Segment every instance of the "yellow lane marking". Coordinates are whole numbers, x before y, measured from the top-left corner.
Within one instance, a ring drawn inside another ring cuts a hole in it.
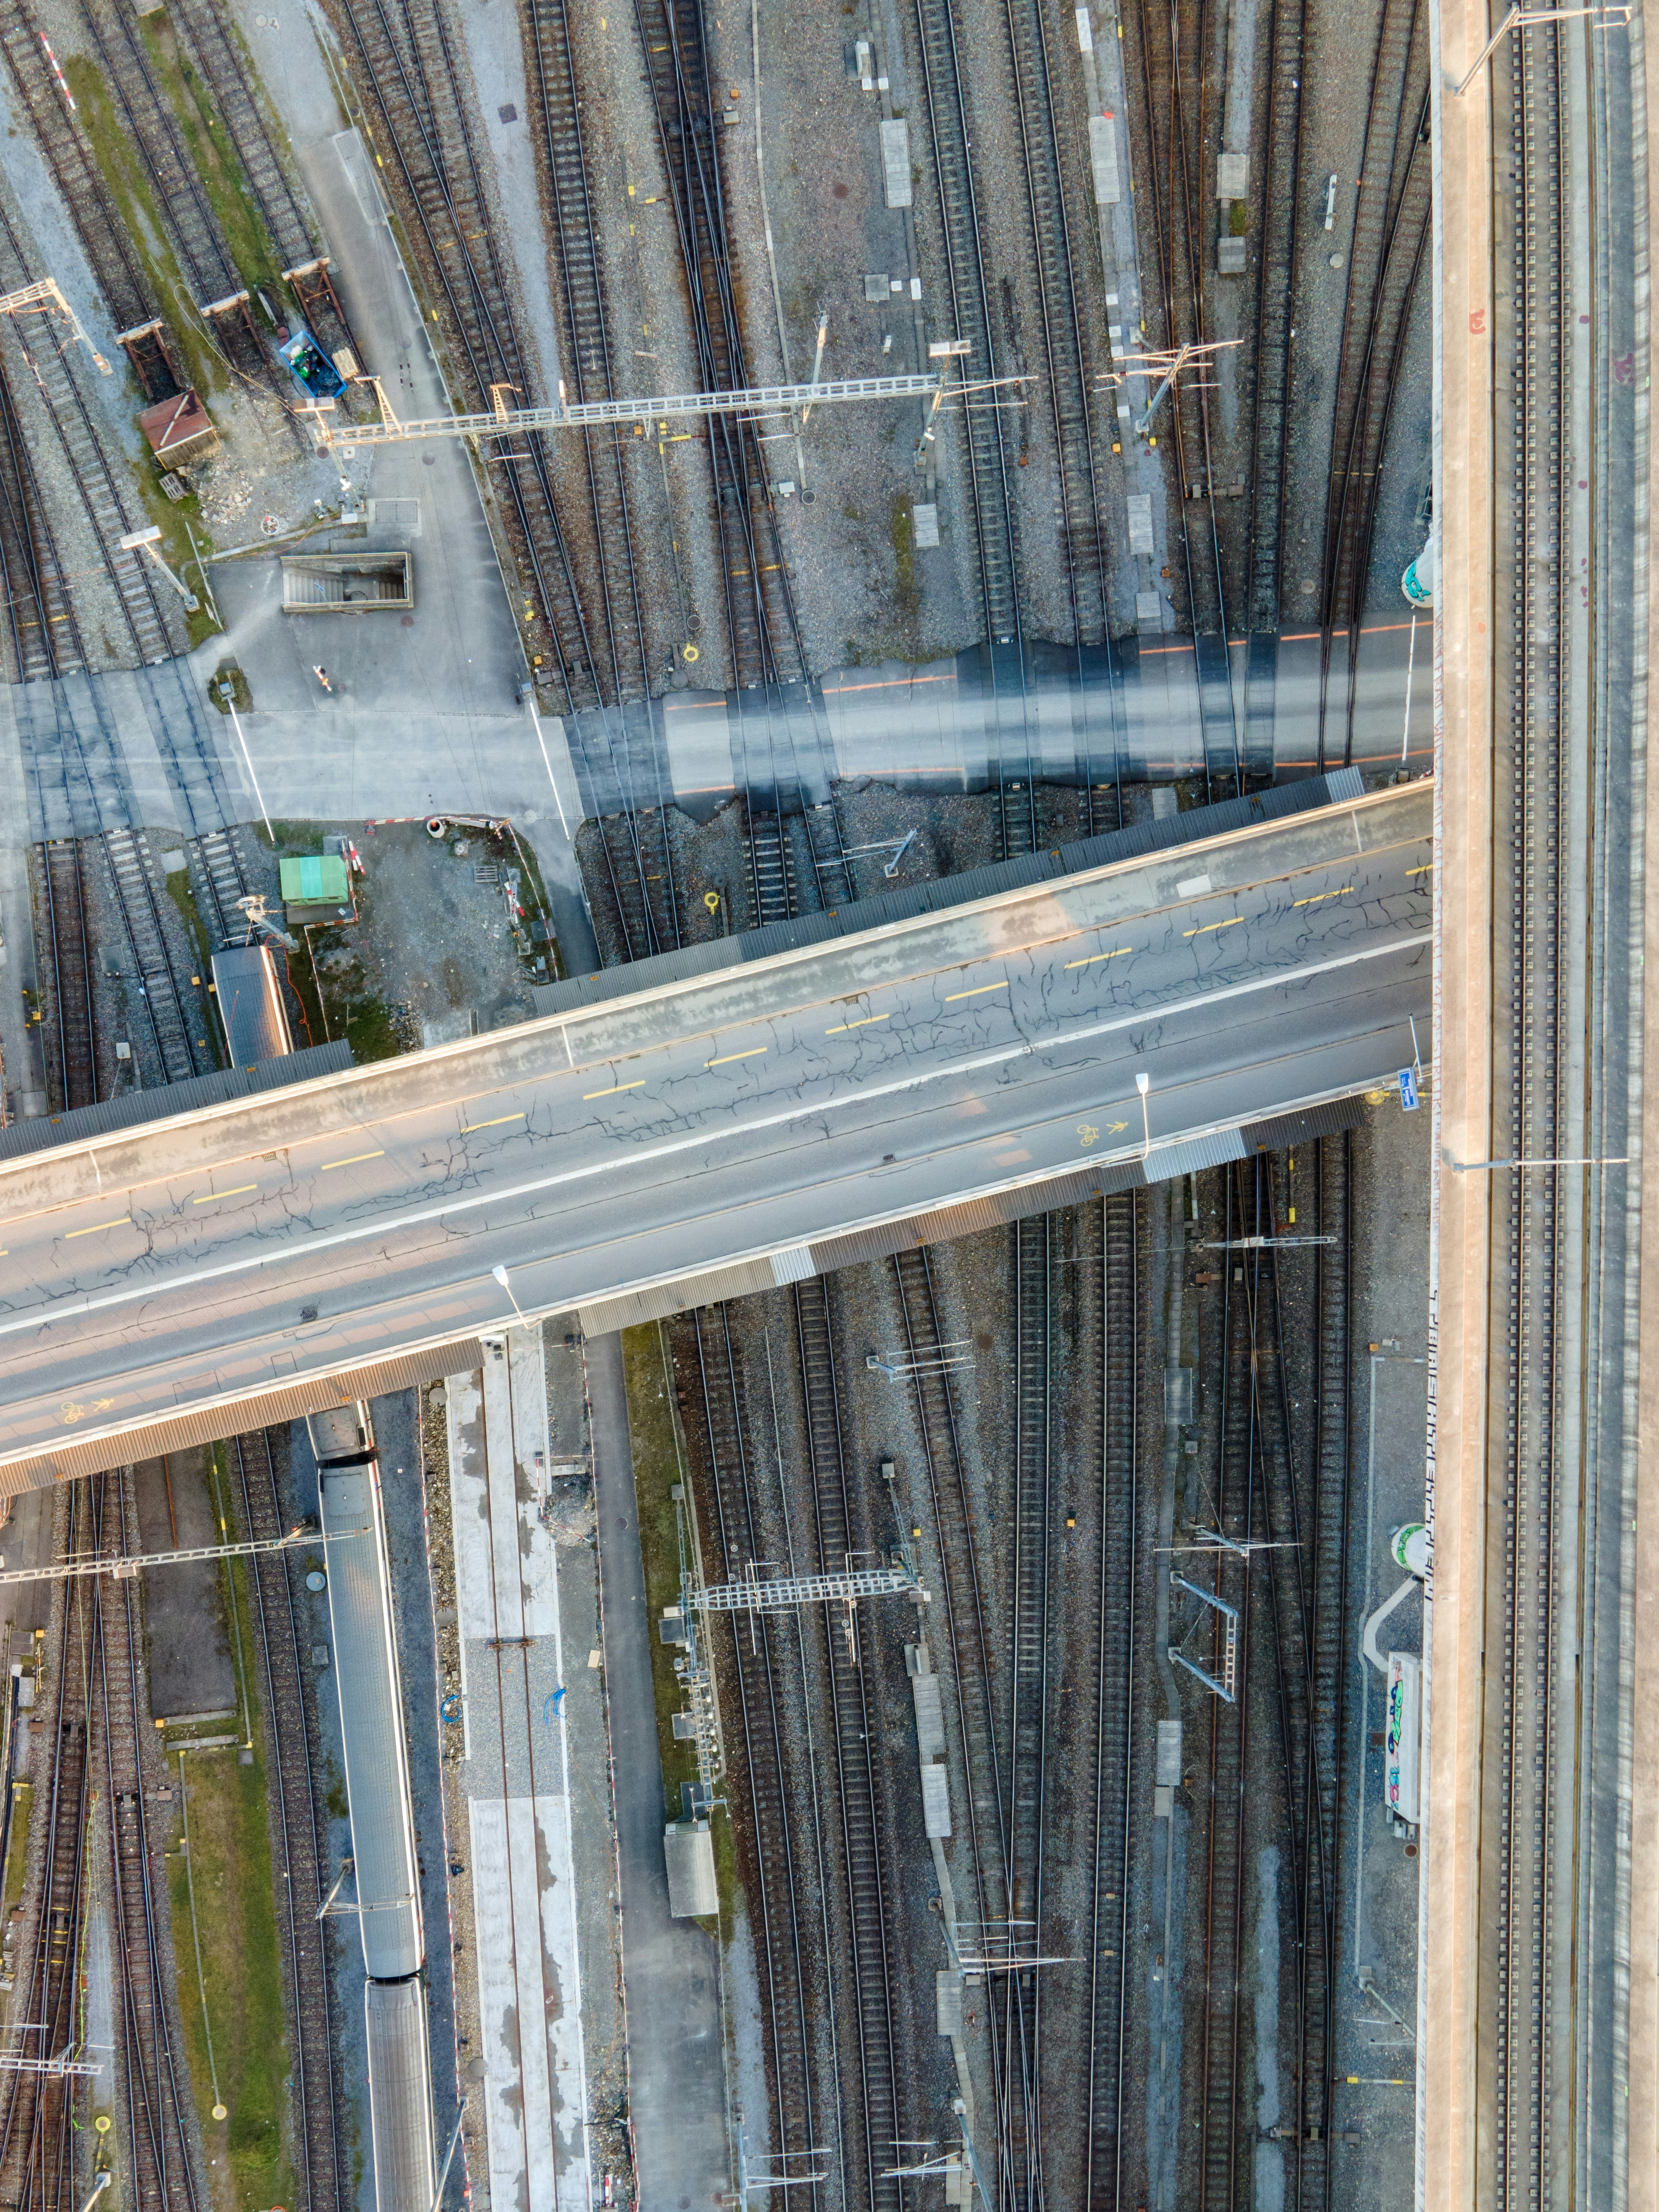
[[[1124,956],[1133,948],[1121,947],[1109,951],[1098,953],[1064,963],[1065,969],[1068,970]]]
[[[212,1192],[196,1198],[191,1202],[197,1206],[234,1195],[244,1194],[258,1190],[258,1183],[238,1187],[223,1192]]]
[[[945,995],[945,1004],[1009,987],[1009,979],[1004,978],[999,981]]]
[[[611,1086],[605,1089],[583,1095],[584,1102],[615,1095],[643,1085],[646,1079],[639,1079],[629,1083]]]
[[[1351,894],[1354,887],[1349,884],[1338,890],[1307,896],[1293,902],[1293,908],[1304,907],[1330,898]]]
[[[1236,925],[1244,918],[1236,916],[1224,921],[1199,927],[1183,933],[1183,937],[1189,939],[1199,934],[1206,933]]]
[[[861,1026],[866,1026],[891,1018],[889,1012],[866,1017],[827,1029],[823,1034],[829,1035],[842,1034]]]
[[[377,1151],[370,1152],[332,1162],[322,1164],[321,1172],[340,1168],[384,1156],[384,1147]]]
[[[470,1133],[476,1131],[504,1125],[526,1118],[526,1113],[522,1111],[474,1124],[463,1125],[460,1133]]]
[[[1434,864],[1429,863],[1409,869],[1406,872],[1407,878],[1432,872]]]
[[[130,1224],[131,1217],[119,1217],[114,1220],[66,1232],[66,1237],[72,1238]]]
[[[718,1057],[704,1063],[707,1069],[766,1053],[769,1048],[759,1047]]]

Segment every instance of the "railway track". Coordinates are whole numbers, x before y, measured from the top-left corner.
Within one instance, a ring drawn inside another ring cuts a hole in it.
[[[192,1036],[191,1018],[168,955],[156,890],[149,872],[147,849],[131,830],[120,829],[106,831],[103,842],[138,989],[167,1082],[185,1080],[212,1064],[211,1058]]]
[[[1329,2212],[1334,2189],[1330,2147],[1334,2120],[1337,1961],[1337,1890],[1345,1747],[1345,1689],[1350,1669],[1350,1628],[1347,1609],[1351,1453],[1352,1285],[1353,1235],[1352,1139],[1346,1134],[1317,1141],[1315,1149],[1316,1230],[1336,1240],[1317,1252],[1315,1289],[1315,1507],[1310,1540],[1311,1613],[1307,1638],[1310,1746],[1302,1926],[1299,2084],[1301,2106],[1295,2203],[1304,2212]]]
[[[1088,2008],[1088,2087],[1082,2204],[1115,2209],[1125,2201],[1127,2015],[1131,1985],[1127,1968],[1133,1823],[1132,1775],[1137,1750],[1133,1726],[1138,1626],[1139,1455],[1139,1395],[1142,1382],[1139,1245],[1137,1197],[1131,1191],[1105,1197],[1102,1214],[1102,1469],[1097,1628],[1095,1652],[1094,1759]]]
[[[679,902],[666,810],[649,808],[603,817],[598,826],[606,885],[612,901],[615,926],[627,960],[632,961],[678,947],[682,942]]]
[[[180,389],[151,287],[125,222],[118,213],[83,129],[64,95],[31,0],[0,0],[0,40],[15,89],[117,325],[118,337],[148,403],[170,398]]]
[[[750,806],[747,809],[745,848],[749,859],[756,927],[788,920],[799,909],[800,902],[787,819],[782,812]]]
[[[1196,2203],[1201,2212],[1232,2212],[1247,2170],[1243,1996],[1244,1891],[1246,1881],[1246,1778],[1249,1771],[1252,1592],[1248,1565],[1243,1574],[1217,1553],[1190,1578],[1213,1589],[1237,1610],[1237,1670],[1233,1699],[1205,1694],[1201,1756],[1206,1771],[1201,1822],[1188,1843],[1189,1865],[1202,1885],[1204,1948],[1196,2027]],[[1219,1469],[1214,1493],[1219,1528],[1234,1543],[1256,1533],[1261,1438],[1258,1413],[1255,1321],[1252,1269],[1233,1263],[1225,1269],[1219,1320],[1220,1384],[1218,1428],[1212,1443]],[[1189,1647],[1214,1680],[1224,1676],[1225,1624],[1206,1607]],[[1237,1217],[1238,1188],[1231,1175],[1224,1176],[1222,1212],[1226,1239],[1249,1231]]]
[[[15,2047],[36,2057],[78,2049],[82,2028],[78,1997],[90,1874],[87,1849],[89,1777],[86,1656],[90,1632],[88,1584],[78,1582],[65,1585],[55,1600],[52,1627],[51,1707],[33,1721],[41,1735],[35,1766],[46,1763],[42,1822],[45,1842],[38,1880],[26,1883],[12,1960],[16,1982],[11,2007],[18,2018],[40,2026]],[[40,2212],[71,2212],[79,2201],[75,2153],[90,2100],[74,2077],[50,2077],[8,2069],[0,2086],[0,2191],[9,2204],[37,2207]],[[60,1514],[70,1549],[85,1540],[86,1486],[72,1484]]]
[[[1263,211],[1257,277],[1248,565],[1244,592],[1246,624],[1253,635],[1276,635],[1281,628],[1280,608],[1291,406],[1291,355],[1303,149],[1303,84],[1307,26],[1307,0],[1287,0],[1273,12],[1267,57],[1267,121],[1265,175],[1258,202]]]
[[[1589,685],[1571,615],[1583,581],[1566,556],[1573,542],[1574,476],[1590,472],[1577,428],[1595,423],[1596,394],[1575,394],[1571,332],[1593,301],[1577,290],[1569,196],[1594,191],[1592,149],[1577,143],[1572,76],[1585,70],[1580,27],[1546,22],[1516,31],[1492,67],[1493,141],[1509,152],[1494,180],[1494,264],[1511,280],[1501,338],[1513,378],[1494,407],[1496,482],[1515,486],[1508,523],[1496,537],[1494,620],[1514,647],[1497,655],[1494,868],[1492,1154],[1543,1160],[1601,1149],[1582,1139],[1584,1076],[1571,1067],[1583,1032],[1573,1015],[1586,953],[1572,924],[1573,874],[1586,866],[1575,825],[1576,786],[1591,773],[1591,738],[1573,711]],[[1493,1522],[1495,1664],[1484,1788],[1495,1808],[1493,1874],[1482,1876],[1482,1938],[1494,1961],[1480,2027],[1492,2068],[1492,2200],[1508,2212],[1566,2200],[1580,2172],[1573,2116],[1586,2056],[1577,2039],[1581,1801],[1578,1682],[1584,1647],[1579,1545],[1583,1503],[1577,1337],[1588,1194],[1583,1171],[1548,1168],[1492,1178],[1490,1511]]]
[[[741,1765],[749,1800],[752,1863],[743,1870],[752,1912],[762,2034],[775,2150],[799,2152],[820,2142],[823,2119],[816,2083],[815,2039],[803,1945],[802,1880],[797,1878],[799,1804],[787,1783],[783,1715],[787,1640],[798,1631],[763,1613],[735,1627],[730,1648],[741,1743]],[[735,1579],[764,1552],[757,1531],[755,1493],[744,1439],[744,1412],[727,1308],[700,1308],[692,1318],[698,1366],[697,1403],[715,1509],[713,1536],[720,1547],[714,1571],[721,1579]],[[827,1948],[819,1970],[829,1971]]]
[[[252,1618],[259,1653],[268,1759],[274,1785],[269,1795],[275,1881],[289,2029],[295,2166],[305,2212],[329,2212],[348,2202],[332,2063],[332,2035],[325,1942],[319,1914],[328,1862],[325,1810],[316,1792],[304,1698],[301,1632],[291,1578],[299,1571],[287,1555],[266,1553],[248,1561]],[[267,1437],[258,1431],[234,1438],[230,1445],[248,1538],[276,1537],[284,1532]]]
[[[272,137],[244,62],[239,41],[221,9],[220,0],[170,0],[167,21],[180,42],[186,67],[191,66],[210,94],[209,129],[227,134],[261,219],[280,257],[283,275],[313,336],[331,357],[348,349],[355,360],[361,358],[349,319],[328,273],[329,264],[320,236]]]
[[[1322,563],[1319,763],[1322,769],[1338,749],[1328,733],[1328,694],[1334,633],[1347,632],[1346,705],[1341,721],[1340,760],[1351,757],[1360,633],[1376,526],[1382,460],[1430,229],[1432,181],[1429,143],[1429,23],[1421,0],[1385,0],[1373,63],[1359,190],[1348,256],[1348,280],[1333,423],[1331,479]]]
[[[41,969],[47,981],[41,1040],[52,1111],[62,1112],[97,1103],[98,1093],[92,964],[82,847],[76,840],[55,840],[36,848],[38,878],[37,918],[43,940]]]
[[[62,562],[46,512],[29,441],[19,420],[4,362],[0,360],[0,584],[5,597],[6,678],[20,684],[46,679],[84,663],[84,653]]]
[[[276,362],[253,316],[250,297],[152,60],[137,17],[112,0],[82,0],[82,17],[133,146],[145,166],[198,313],[223,358],[246,382],[275,401],[302,450],[308,450],[282,386]]]
[[[1158,297],[1148,296],[1149,325],[1164,348],[1205,341],[1207,252],[1206,162],[1210,142],[1201,0],[1179,0],[1168,9],[1138,0],[1122,20],[1132,29],[1136,66],[1125,76],[1134,80],[1148,160]],[[1198,380],[1183,380],[1164,403],[1181,499],[1179,582],[1194,641],[1205,739],[1206,796],[1212,796],[1215,775],[1230,776],[1237,791],[1243,788],[1242,754],[1227,650],[1229,604],[1216,502],[1209,401]],[[1287,278],[1285,328],[1289,326]]]
[[[21,358],[45,408],[83,511],[133,652],[140,661],[152,664],[170,658],[175,648],[173,623],[153,583],[154,569],[137,550],[122,550],[118,540],[133,528],[129,505],[71,365],[72,347],[60,347],[50,328],[30,330],[21,316],[9,316],[9,347]],[[0,280],[8,290],[22,288],[36,279],[9,216],[0,209]],[[34,525],[38,562],[63,580],[63,572],[54,549]],[[70,631],[73,658],[64,656],[68,665],[84,665],[78,623]],[[31,469],[22,478],[27,489],[39,499]],[[46,649],[56,673],[59,658],[55,647]],[[54,611],[47,610],[46,635]]]
[[[93,1643],[95,1690],[94,1727],[111,1835],[111,1893],[117,1965],[116,2027],[122,2128],[131,2166],[129,2195],[137,2212],[200,2212],[207,2194],[196,2167],[186,2089],[168,2010],[165,1961],[167,1901],[149,1831],[142,1742],[149,1732],[142,1653],[143,1632],[135,1581],[100,1578],[94,1585]],[[139,1549],[128,1472],[93,1478],[93,1540],[113,1559]]]
[[[526,15],[541,128],[542,163],[556,248],[562,371],[572,401],[584,403],[613,397],[610,333],[566,0],[528,0]],[[611,432],[585,430],[581,434],[611,701],[620,705],[647,700],[649,690],[646,629],[639,584],[623,441]]]
[[[888,2173],[901,2130],[887,1901],[884,1894],[878,1824],[884,1815],[872,1744],[877,1727],[864,1656],[853,1645],[854,1620],[842,1626],[825,1607],[820,1625],[833,1707],[831,1730],[858,2033],[858,2080],[838,2084],[855,2140],[854,2167],[844,2202],[880,2212],[900,2212],[900,2185]],[[857,1547],[843,1443],[834,1334],[827,1285],[818,1278],[794,1286],[794,1307],[817,1540],[817,1572],[845,1572]]]
[[[1038,835],[1034,810],[1033,757],[1019,583],[1020,550],[1008,441],[1000,409],[964,409],[963,424],[977,574],[994,697],[1000,854],[1005,858],[1035,849]],[[971,133],[956,15],[948,0],[915,0],[929,129],[940,200],[941,227],[954,336],[967,340],[975,377],[989,379],[998,374],[990,289],[970,149]]]
[[[989,1944],[1002,1928],[1012,1940],[1011,1859],[1003,1777],[1008,1731],[1007,1711],[999,1713],[991,1650],[990,1597],[979,1561],[949,1376],[938,1364],[943,1339],[928,1251],[919,1246],[895,1255],[892,1263],[902,1338],[908,1358],[923,1364],[915,1376],[914,1397],[940,1564],[940,1587],[951,1696],[954,1700],[963,1765],[970,1860],[965,1887],[971,1909],[965,1916]],[[1032,2081],[1018,2049],[1011,2049],[1001,2008],[988,2003],[998,2188],[1008,2198],[1033,2179],[1027,2158]]]
[[[455,404],[465,410],[488,410],[493,389],[507,386],[530,405],[538,393],[520,341],[469,118],[470,105],[441,0],[336,0],[335,17],[343,36],[366,129],[386,169],[421,277],[429,287],[450,360]],[[543,433],[514,433],[485,459],[501,494],[501,507],[512,556],[526,586],[525,644],[538,683],[550,682],[568,712],[603,704],[605,641],[595,639],[577,586]]]
[[[1004,1824],[1010,1853],[1009,1911],[1014,1923],[1032,1929],[1041,1951],[1044,1922],[1048,1770],[1051,1553],[1050,1499],[1055,1410],[1053,1376],[1057,1343],[1054,1323],[1053,1216],[1019,1219],[1012,1229],[1015,1354],[1015,1454],[1007,1706],[1009,1735]],[[1008,2154],[1018,2203],[1039,2203],[1043,2192],[1044,2110],[1042,2044],[1043,1975],[1003,1977]]]
[[[1057,439],[1063,549],[1075,643],[1105,644],[1109,636],[1109,586],[1103,516],[1091,424],[1092,392],[1073,270],[1070,228],[1051,82],[1044,15],[1036,0],[1005,0],[1030,218],[1048,384],[1048,396]]]
[[[198,908],[221,941],[245,928],[245,920],[239,912],[238,902],[249,895],[250,887],[234,829],[211,831],[191,842],[186,851],[193,854],[198,864],[193,878],[198,891]]]
[[[659,143],[674,210],[702,389],[742,389],[749,384],[729,252],[718,142],[720,126],[711,97],[701,0],[634,0],[636,26],[657,118]],[[769,473],[753,424],[723,414],[705,420],[734,686],[740,690],[803,682],[809,672],[774,507]]]

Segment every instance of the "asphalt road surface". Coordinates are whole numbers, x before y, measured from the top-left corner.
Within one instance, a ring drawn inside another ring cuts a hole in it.
[[[629,1290],[773,1254],[781,1280],[810,1270],[812,1240],[1146,1152],[1148,1180],[1181,1141],[1389,1080],[1429,1036],[1431,793],[1419,784],[706,975],[451,1046],[0,1164],[0,1487],[51,1478],[40,1454],[491,1328]]]

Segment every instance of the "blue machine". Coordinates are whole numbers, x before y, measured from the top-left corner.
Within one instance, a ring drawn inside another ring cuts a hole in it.
[[[345,384],[329,356],[319,346],[306,325],[298,325],[287,341],[278,349],[279,354],[299,384],[314,398],[332,398],[343,392]]]

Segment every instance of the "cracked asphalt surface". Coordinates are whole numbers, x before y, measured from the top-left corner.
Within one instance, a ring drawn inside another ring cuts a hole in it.
[[[15,1463],[67,1444],[499,1326],[520,1309],[542,1314],[1107,1161],[1140,1162],[1150,1181],[1184,1139],[1380,1083],[1412,1058],[1430,1010],[1430,788],[1419,785],[659,988],[179,1120],[23,1158],[0,1170],[0,1489],[49,1474]],[[1144,1131],[1137,1073],[1150,1077]]]

